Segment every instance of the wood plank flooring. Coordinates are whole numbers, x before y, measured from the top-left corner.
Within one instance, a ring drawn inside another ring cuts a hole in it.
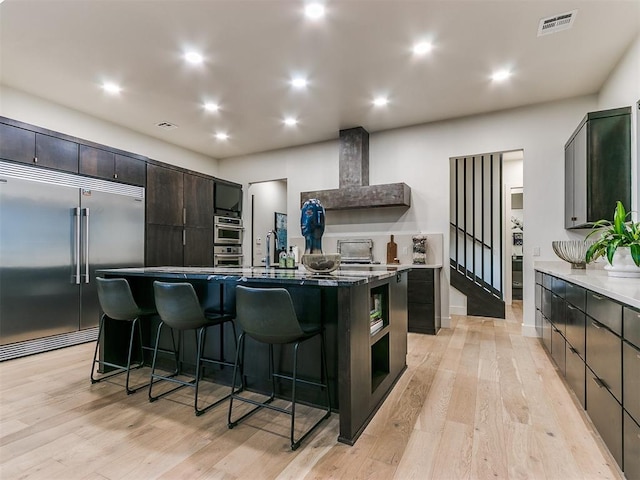
[[[337,443],[338,418],[335,414],[295,452],[288,450],[288,417],[274,412],[260,412],[230,431],[226,425],[227,403],[222,404],[200,417],[194,417],[189,389],[149,404],[145,390],[127,397],[120,383],[89,384],[91,343],[0,363],[0,477],[4,479],[368,479],[622,479],[615,463],[536,339],[521,337],[521,304],[515,304],[505,321],[479,317],[453,317],[452,328],[443,330],[436,336],[409,334],[408,368],[354,447]],[[300,428],[322,414],[305,407]],[[206,382],[205,394],[212,399],[227,392]],[[143,382],[148,369],[141,369],[134,379]]]

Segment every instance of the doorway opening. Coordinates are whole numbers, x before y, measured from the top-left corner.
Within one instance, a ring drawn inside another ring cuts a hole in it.
[[[287,190],[287,179],[282,179],[251,183],[248,187],[248,194],[250,209],[250,231],[247,236],[251,243],[249,250],[250,260],[250,266],[264,266],[266,261],[267,247],[267,232],[280,232],[279,241],[277,233],[269,235],[269,253],[272,265],[277,263],[279,253],[278,248],[286,248],[287,240],[281,237],[286,236]],[[283,214],[285,227],[283,230]]]

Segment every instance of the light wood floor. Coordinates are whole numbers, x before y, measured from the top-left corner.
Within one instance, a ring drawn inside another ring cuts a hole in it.
[[[230,431],[226,425],[226,403],[199,417],[194,417],[188,392],[149,404],[144,390],[128,397],[120,386],[105,382],[91,386],[88,377],[93,346],[89,344],[0,363],[0,476],[3,480],[27,478],[54,479],[229,479],[242,478],[253,479],[463,479],[591,479],[622,478],[617,468],[535,338],[526,338],[520,335],[521,311],[519,305],[510,310],[507,321],[475,317],[453,317],[453,329],[442,330],[437,336],[409,334],[408,369],[353,448],[336,442],[339,418],[335,414],[295,452],[290,451],[287,437],[288,417],[272,412],[259,413]],[[316,412],[311,411],[307,417],[310,422]],[[221,393],[211,389],[210,396]]]

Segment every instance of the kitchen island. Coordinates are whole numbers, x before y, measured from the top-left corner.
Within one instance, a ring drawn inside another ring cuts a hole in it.
[[[99,271],[98,275],[110,278],[125,278],[129,281],[135,298],[142,305],[153,305],[153,281],[185,281],[193,284],[204,308],[235,313],[235,286],[240,285],[255,287],[281,287],[290,292],[300,323],[324,325],[328,360],[328,376],[333,410],[339,412],[340,422],[339,442],[353,444],[376,412],[406,367],[407,339],[407,282],[408,266],[359,265],[345,266],[329,274],[312,274],[302,268],[294,270],[258,267],[227,267],[205,268],[163,267],[112,269]],[[264,380],[267,372],[265,345],[247,344],[248,352],[245,368],[248,389],[265,392],[270,388]],[[320,374],[320,343],[318,339],[300,349],[299,369],[301,375],[318,378]],[[207,339],[207,354],[216,355],[223,354],[229,359],[235,354],[234,343],[231,333],[227,332],[222,340],[219,335],[209,335]],[[127,335],[117,330],[105,331],[104,355],[108,357],[120,356],[126,347],[122,340]],[[301,399],[312,405],[322,406],[322,393],[301,390]],[[283,349],[274,354],[285,370],[291,364],[289,349]],[[231,371],[211,372],[215,382],[229,383]],[[143,342],[150,347],[153,325],[158,323],[157,318],[143,330]],[[186,338],[183,346],[186,351],[185,360],[191,358],[194,346]],[[278,394],[287,397],[288,385],[279,385]],[[373,325],[372,316],[383,320]]]

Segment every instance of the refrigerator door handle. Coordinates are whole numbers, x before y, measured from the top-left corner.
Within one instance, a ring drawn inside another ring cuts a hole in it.
[[[84,216],[86,217],[85,222],[85,235],[84,239],[85,255],[85,283],[90,283],[90,275],[89,270],[90,272],[89,251],[89,234],[90,230],[89,223],[89,215],[90,211],[87,206],[84,210]]]
[[[75,218],[75,273],[74,277],[75,279],[75,284],[79,285],[81,282],[81,271],[80,273],[81,267],[80,265],[81,261],[80,255],[81,253],[81,243],[80,239],[81,225],[81,212],[79,206],[73,209],[74,213],[73,214]]]

